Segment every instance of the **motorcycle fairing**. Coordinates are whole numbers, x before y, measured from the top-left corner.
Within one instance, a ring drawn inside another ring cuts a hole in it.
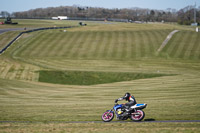
[[[122,108],[122,104],[118,105],[117,105],[113,107],[115,111],[119,108]]]
[[[129,107],[132,109],[143,109],[148,105],[146,104],[134,104],[136,105]]]

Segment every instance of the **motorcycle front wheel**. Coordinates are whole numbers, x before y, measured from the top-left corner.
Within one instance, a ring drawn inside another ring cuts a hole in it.
[[[102,117],[101,117],[104,122],[108,122],[112,121],[112,120],[114,117],[114,113],[109,111],[105,111],[107,112],[103,113]]]
[[[145,115],[144,111],[140,110],[135,111],[137,112],[132,113],[130,117],[132,121],[141,121],[145,116]]]

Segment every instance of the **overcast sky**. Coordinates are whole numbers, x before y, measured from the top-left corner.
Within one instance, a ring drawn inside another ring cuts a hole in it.
[[[173,8],[178,10],[185,7],[189,5],[194,5],[196,1],[197,7],[199,7],[200,5],[200,0],[0,0],[0,11],[7,11],[11,13],[13,12],[20,11],[26,11],[31,9],[40,8],[50,7],[67,6],[71,6],[75,5],[82,6],[99,7],[110,8],[127,8],[136,7],[154,9],[160,9],[164,10],[168,8]]]

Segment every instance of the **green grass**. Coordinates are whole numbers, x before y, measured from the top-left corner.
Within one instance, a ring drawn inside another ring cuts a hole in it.
[[[94,72],[76,71],[47,71],[41,70],[43,71],[39,71],[39,80],[40,82],[44,82],[58,84],[78,85],[90,85],[101,84],[117,82],[125,81],[129,81],[133,80],[149,78],[165,76],[169,76],[170,75],[162,74],[156,74],[158,73],[152,74],[132,73],[106,72]]]
[[[166,120],[200,120],[200,75],[199,50],[199,34],[192,31],[191,27],[163,24],[133,24],[115,23],[111,25],[98,24],[90,22],[90,26],[67,29],[67,33],[62,30],[55,30],[41,31],[25,34],[10,47],[0,58],[0,121],[29,121],[40,122],[57,121],[62,123],[60,124],[19,124],[15,124],[11,123],[9,131],[7,123],[1,125],[5,132],[20,131],[40,132],[54,130],[49,128],[53,125],[57,129],[61,127],[57,132],[65,130],[75,132],[77,127],[83,126],[84,131],[88,132],[92,131],[101,132],[108,131],[109,132],[122,131],[126,125],[137,132],[193,132],[199,132],[199,123],[177,123],[173,126],[174,123],[131,123],[125,124],[117,123],[105,125],[105,124],[64,124],[61,122],[72,121],[101,121],[101,114],[105,111],[113,107],[115,99],[123,96],[125,92],[129,92],[134,95],[138,103],[146,103],[149,105],[144,110],[146,114],[145,119]],[[134,73],[150,74],[154,73],[159,74],[174,75],[116,82],[90,85],[64,85],[39,82],[39,71],[60,72],[60,76],[57,72],[52,79],[57,75],[59,80],[61,75],[66,72],[83,72],[83,75],[90,72],[104,76],[108,73],[118,74],[125,73],[128,75]],[[170,32],[176,29],[181,31],[176,33],[164,49],[158,54],[157,50]],[[45,25],[45,21],[39,21],[40,25]],[[72,126],[72,128],[64,128],[64,126]],[[115,126],[116,130],[109,127]],[[31,21],[26,25],[31,25]],[[55,22],[56,25],[61,22]],[[187,52],[193,50],[195,52]]]
[[[115,31],[111,28],[112,30],[101,31],[91,30],[91,27],[95,28],[96,26],[92,26],[84,30],[81,27],[79,32],[77,28],[67,29],[67,32],[63,32],[63,30],[55,30],[41,31],[33,33],[28,33],[28,37],[20,41],[18,45],[18,49],[14,49],[14,56],[17,58],[29,59],[33,57],[35,59],[52,58],[60,59],[87,60],[131,60],[149,58],[170,58],[174,59],[178,58],[183,59],[195,59],[199,60],[200,56],[199,47],[200,47],[199,40],[199,34],[191,31],[186,30],[176,33],[172,39],[164,49],[157,55],[157,51],[160,46],[165,39],[167,35],[171,32],[170,28],[167,29],[160,27],[160,30],[158,27],[153,30],[151,29],[155,27],[149,26],[150,28],[140,30],[131,25],[134,30],[127,29],[123,29]],[[180,39],[183,37],[185,39]],[[107,28],[107,25],[104,26]]]
[[[58,26],[56,27],[63,26],[78,26],[79,21],[63,20],[64,21],[56,20],[47,20],[43,19],[45,20],[33,19],[12,19],[13,22],[18,22],[18,24],[16,25],[12,25],[8,24],[0,25],[1,30],[2,29],[9,28],[25,28],[23,27],[30,28],[34,28],[47,27],[51,27]],[[0,22],[5,21],[4,19],[0,19]]]
[[[15,31],[11,32],[7,32],[2,34],[0,34],[0,50],[1,50],[11,41],[20,33],[16,31],[14,32]]]
[[[176,33],[172,39],[163,50],[162,53],[164,55],[169,58],[173,58],[188,59],[199,60],[200,58],[200,34],[195,32],[189,31],[181,31],[177,33]]]
[[[31,39],[22,43],[21,48],[17,50],[17,54],[14,56],[23,58],[30,57],[40,58],[47,57],[56,57],[72,59],[111,59],[111,60],[115,59],[126,60],[140,58],[144,58],[142,57],[148,58],[155,57],[155,53],[158,48],[170,31],[171,30],[139,31],[116,31],[108,32],[110,31],[97,32],[93,31],[83,32],[65,32],[58,30],[50,30],[52,31],[47,31],[35,33],[32,35]],[[41,48],[43,50],[41,53]]]
[[[63,133],[67,132],[74,133],[83,133],[81,132],[88,133],[95,132],[100,133],[104,132],[105,133],[120,133],[125,131],[128,133],[137,132],[144,133],[148,132],[149,133],[175,133],[179,132],[184,133],[190,133],[199,132],[200,130],[199,128],[200,124],[198,123],[87,123],[83,124],[79,123],[74,124],[70,123],[48,123],[44,124],[40,123],[29,123],[25,124],[21,123],[22,124],[14,123],[9,123],[5,124],[1,124],[0,127],[2,132],[12,133],[13,132],[17,133],[26,132],[33,132],[42,133],[46,132]]]
[[[26,82],[11,80],[1,80],[0,94],[1,96],[1,113],[0,120],[7,121],[37,121],[41,122],[50,121],[101,121],[101,114],[108,109],[113,107],[115,99],[121,97],[126,92],[130,92],[135,96],[138,103],[147,103],[148,107],[144,110],[146,114],[145,119],[166,120],[199,120],[199,108],[200,110],[199,101],[199,77],[192,75],[177,75],[175,76],[169,76],[146,79],[135,80],[129,81],[105,84],[85,86],[63,85],[57,85],[33,82]]]

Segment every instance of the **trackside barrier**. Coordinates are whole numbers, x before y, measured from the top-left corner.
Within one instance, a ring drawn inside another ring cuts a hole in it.
[[[74,27],[76,26],[74,26],[69,26],[65,27],[54,27],[40,28],[29,30],[19,33],[15,38],[11,41],[1,50],[0,49],[0,54],[1,54],[9,48],[9,46],[10,46],[20,37],[25,33],[29,33],[42,30],[58,29],[70,28]]]

